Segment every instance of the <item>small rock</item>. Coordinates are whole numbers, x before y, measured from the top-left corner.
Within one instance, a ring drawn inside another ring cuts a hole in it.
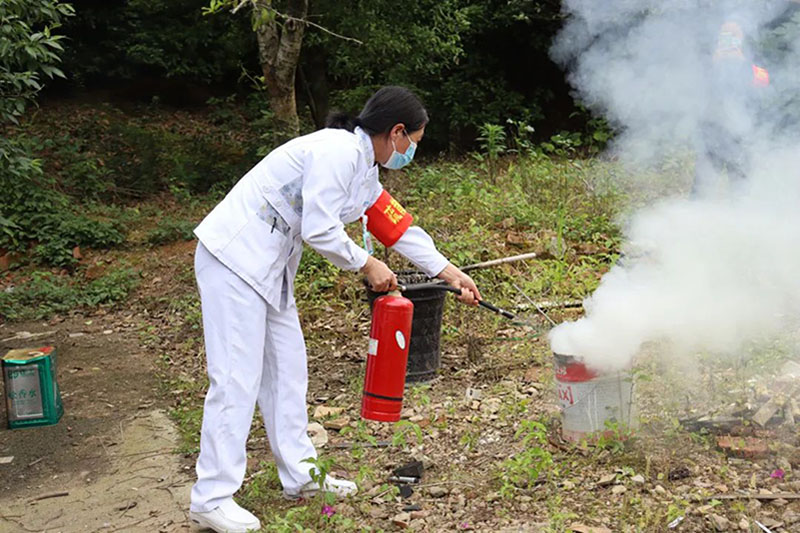
[[[788,526],[800,522],[800,513],[795,512],[788,509],[781,517],[782,521]]]
[[[627,490],[627,488],[623,485],[617,485],[612,488],[612,494],[619,495],[624,494]]]
[[[318,419],[324,418],[330,416],[335,416],[342,413],[346,410],[341,407],[329,407],[324,405],[320,405],[315,408],[313,418]]]
[[[782,507],[786,506],[789,502],[786,500],[782,498],[777,498],[779,499],[772,500],[771,503],[774,506],[778,507]]]
[[[601,487],[609,485],[613,483],[616,479],[616,474],[611,473],[613,474],[609,474],[603,475],[597,483],[597,485]]]
[[[391,522],[396,526],[403,529],[408,528],[411,517],[410,513],[406,512],[402,512],[392,517]]]
[[[429,516],[429,511],[419,510],[415,510],[410,512],[410,516],[412,520],[419,519],[423,519]]]
[[[415,519],[417,520],[412,520],[409,526],[412,531],[423,531],[425,528],[425,521],[422,519]]]
[[[711,514],[708,518],[714,528],[715,531],[723,532],[730,530],[730,523],[728,519],[722,516],[715,514]]]
[[[749,521],[745,518],[742,518],[739,522],[738,527],[740,530],[745,531],[749,531],[750,527]]]
[[[763,525],[769,529],[773,530],[783,526],[783,523],[774,519],[767,517],[763,517],[760,521]]]
[[[482,412],[492,414],[496,414],[500,409],[502,405],[502,400],[498,398],[489,398],[483,401],[480,408]]]
[[[572,482],[567,480],[562,483],[562,488],[567,491],[575,489],[576,485]]]
[[[13,462],[14,458],[14,456],[3,456],[5,457],[0,457],[0,464],[9,464]]]
[[[631,479],[632,482],[638,484],[644,484],[645,482],[645,477],[640,474],[634,475]]]
[[[433,486],[426,489],[429,495],[434,498],[440,498],[445,496],[448,494],[448,490],[446,488],[439,486]]]
[[[385,509],[384,509],[380,507],[376,507],[369,510],[369,516],[375,519],[380,519],[387,518],[388,514]]]
[[[81,332],[76,332],[74,333],[69,333],[68,337],[71,338],[76,338],[81,337],[85,335],[85,333]]]
[[[105,330],[103,332],[104,335],[108,335],[113,334],[113,330],[109,329]]]
[[[328,434],[324,427],[318,423],[308,423],[307,431],[311,439],[312,443],[316,447],[322,447],[326,445],[329,439]]]
[[[409,419],[410,422],[414,423],[418,423],[425,419],[426,418],[422,415],[416,414],[418,415],[411,416]]]
[[[668,494],[666,490],[663,486],[659,485],[657,485],[654,489],[655,493],[661,496],[665,496]]]
[[[406,419],[407,419],[414,415],[414,411],[410,408],[406,408],[401,411],[401,418]]]
[[[327,420],[323,422],[323,427],[327,429],[336,430],[340,430],[349,425],[350,420],[347,416]]]

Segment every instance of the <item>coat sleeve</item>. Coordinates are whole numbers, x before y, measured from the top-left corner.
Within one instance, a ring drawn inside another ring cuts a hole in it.
[[[309,150],[305,163],[303,188],[302,237],[305,242],[339,268],[355,271],[364,266],[368,257],[367,251],[360,247],[346,234],[340,214],[348,201],[360,154],[355,147],[327,146]]]
[[[429,277],[436,277],[450,263],[436,248],[433,240],[422,228],[415,226],[410,226],[394,244],[391,249],[401,254]],[[373,204],[383,192],[383,186],[377,180],[371,193]]]
[[[406,231],[391,248],[404,256],[429,277],[436,277],[450,263],[436,248],[432,239],[422,228],[415,226],[411,226]]]

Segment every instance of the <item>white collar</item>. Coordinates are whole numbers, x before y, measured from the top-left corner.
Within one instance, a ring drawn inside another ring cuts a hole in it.
[[[356,125],[354,132],[358,138],[358,139],[363,151],[367,165],[367,168],[371,168],[375,163],[375,158],[373,144],[371,138],[368,133]]]

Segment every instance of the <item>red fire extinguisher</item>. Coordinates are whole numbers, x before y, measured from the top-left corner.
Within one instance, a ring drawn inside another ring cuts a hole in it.
[[[376,299],[374,303],[362,402],[361,416],[366,419],[389,422],[399,421],[401,413],[414,305],[410,300],[402,296],[398,290]]]

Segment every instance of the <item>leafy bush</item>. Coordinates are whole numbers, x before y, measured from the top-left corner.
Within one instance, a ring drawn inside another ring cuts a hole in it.
[[[66,312],[77,308],[110,305],[124,300],[138,284],[140,276],[138,271],[128,268],[111,271],[97,279],[89,281],[78,277],[57,276],[49,272],[35,272],[30,280],[21,285],[15,286],[0,292],[0,317],[11,320],[36,319],[46,318],[53,314]]]
[[[190,241],[194,239],[193,231],[196,225],[193,221],[177,220],[169,218],[163,218],[158,222],[157,227],[150,232],[147,237],[147,243],[154,245],[158,245],[181,241]]]

